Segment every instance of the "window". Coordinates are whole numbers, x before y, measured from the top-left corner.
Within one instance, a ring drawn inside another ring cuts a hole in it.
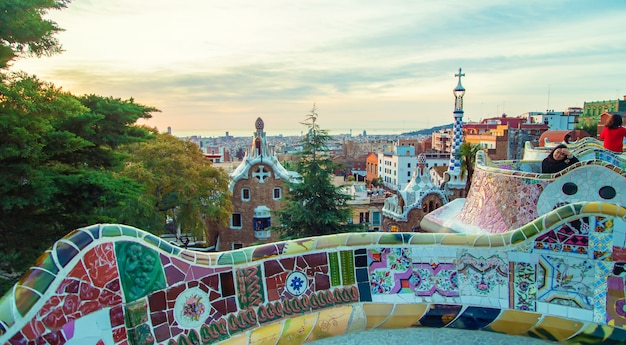
[[[407,176],[411,177],[409,176],[411,176],[411,172],[409,171],[407,172]]]
[[[274,188],[273,191],[273,199],[278,200],[282,198],[282,189],[280,188]]]
[[[240,249],[244,247],[243,243],[239,242],[233,242],[232,244],[232,248],[233,250],[238,249]]]
[[[250,189],[248,188],[242,188],[241,193],[241,197],[243,201],[249,201],[250,199]]]
[[[240,213],[233,213],[231,217],[231,228],[241,228],[242,226],[242,217]]]
[[[271,226],[271,219],[269,218],[256,218],[256,217],[253,219],[254,223],[254,231],[262,231]]]
[[[407,167],[410,168],[411,168],[411,163],[407,163]]]
[[[380,212],[375,212],[377,211],[373,212],[372,213],[372,225],[375,226],[379,226],[381,225],[380,216]]]
[[[369,212],[360,212],[359,217],[359,223],[368,223],[369,221]]]

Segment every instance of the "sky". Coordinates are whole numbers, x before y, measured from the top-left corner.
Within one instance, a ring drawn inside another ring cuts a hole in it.
[[[68,8],[45,15],[66,30],[57,35],[65,51],[52,57],[25,58],[15,61],[10,70],[23,70],[76,95],[93,94],[133,100],[162,110],[143,123],[164,132],[170,126],[174,135],[252,134],[257,116],[263,118],[267,135],[296,134],[306,129],[302,123],[315,104],[320,127],[332,133],[397,133],[453,123],[455,75],[461,67],[463,72],[465,122],[502,115],[517,116],[530,111],[563,111],[570,107],[582,107],[585,101],[614,100],[626,96],[626,0],[519,1],[497,0],[466,1],[438,0],[339,0],[225,0],[73,0]]]

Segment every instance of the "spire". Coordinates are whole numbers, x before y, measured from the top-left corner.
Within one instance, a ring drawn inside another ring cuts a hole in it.
[[[264,130],[264,123],[260,116],[255,122],[256,131],[254,134],[252,144],[250,151],[249,157],[263,157],[263,156],[267,157],[269,154],[266,140],[266,136]]]
[[[462,122],[462,118],[464,113],[463,108],[463,97],[465,93],[465,88],[462,86],[461,79],[466,74],[462,73],[462,68],[459,68],[459,72],[454,75],[458,78],[458,83],[453,92],[455,98],[454,119],[452,143],[449,166],[448,170],[451,174],[460,175],[460,162],[456,157],[459,149],[463,141]]]

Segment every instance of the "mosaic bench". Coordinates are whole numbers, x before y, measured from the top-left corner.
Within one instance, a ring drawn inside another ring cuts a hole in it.
[[[523,164],[533,164],[525,161],[491,161],[481,150],[477,155],[477,161],[470,190],[466,199],[456,199],[425,216],[420,225],[424,231],[434,232],[479,233],[485,232],[496,233],[506,232],[522,226],[564,204],[585,201],[601,201],[626,206],[626,156],[592,148],[578,152],[587,159],[554,174],[545,174],[520,171]]]
[[[274,243],[227,252],[203,253],[182,249],[144,231],[123,225],[96,225],[75,230],[54,244],[0,301],[0,344],[66,344],[131,345],[156,344],[179,345],[202,344],[297,344],[370,328],[443,327],[531,336],[568,343],[623,344],[626,340],[625,268],[626,208],[603,202],[588,202],[564,205],[513,231],[497,234],[349,233]]]

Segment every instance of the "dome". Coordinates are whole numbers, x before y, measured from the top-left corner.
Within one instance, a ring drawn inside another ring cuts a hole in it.
[[[261,130],[264,129],[264,124],[263,120],[259,117],[259,119],[258,117],[255,123],[255,127],[257,130]]]

